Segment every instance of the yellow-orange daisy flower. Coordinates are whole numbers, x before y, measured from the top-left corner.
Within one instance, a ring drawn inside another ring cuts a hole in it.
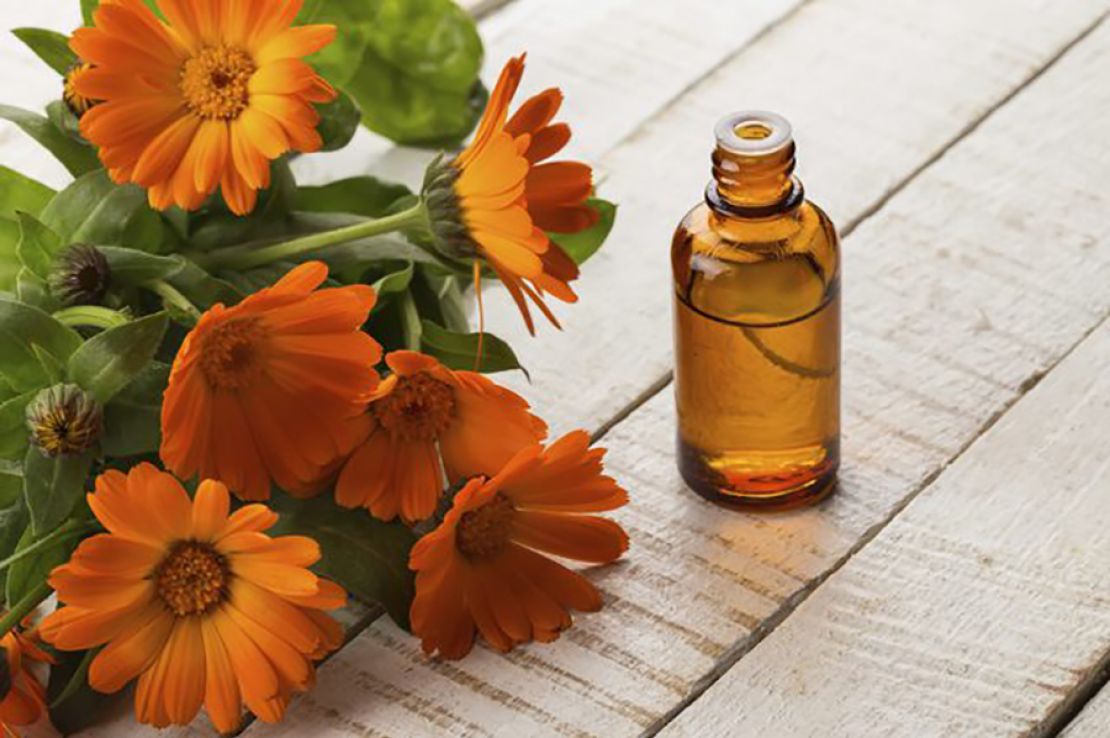
[[[148,189],[151,206],[161,209],[174,205],[195,210],[218,186],[231,210],[242,215],[254,209],[258,190],[270,186],[270,161],[290,150],[312,152],[323,144],[316,128],[320,118],[312,104],[330,101],[337,93],[301,58],[322,49],[336,37],[334,25],[292,26],[303,0],[158,0],[158,7],[169,23],[161,21],[142,0],[102,0],[93,16],[94,26],[76,30],[69,45],[83,60],[96,66],[71,79],[74,95],[102,102],[81,117],[81,133],[99,149],[100,158],[116,182],[134,182]]]
[[[410,568],[416,571],[416,595],[411,608],[411,625],[426,652],[457,660],[470,652],[477,631],[497,650],[504,651],[531,640],[550,642],[572,623],[568,610],[595,611],[602,605],[600,594],[588,580],[542,554],[602,564],[617,559],[627,548],[628,536],[616,522],[591,514],[617,508],[627,502],[627,495],[612,478],[602,475],[603,449],[588,449],[588,434],[579,430],[563,437],[545,450],[537,444],[521,451],[494,478],[475,477],[458,493],[442,524],[417,542],[410,555]]]
[[[204,480],[192,500],[174,477],[144,462],[125,474],[114,469],[99,476],[87,502],[107,532],[82,541],[68,563],[54,569],[48,580],[63,606],[45,618],[39,628],[44,639],[63,651],[104,647],[89,665],[89,686],[101,692],[114,693],[137,677],[135,703],[138,720],[155,725],[188,724],[203,704],[216,728],[225,733],[239,726],[243,704],[265,722],[279,721],[292,694],[310,689],[315,677],[313,662],[341,645],[342,627],[324,612],[345,605],[345,592],[307,569],[321,557],[315,541],[298,535],[272,538],[264,533],[279,517],[263,505],[251,503],[231,513],[228,489],[218,481]]]
[[[219,478],[243,499],[258,500],[269,498],[271,479],[291,494],[305,495],[319,491],[321,481],[366,435],[365,405],[379,382],[373,366],[381,360],[381,347],[361,329],[376,299],[373,289],[362,285],[317,289],[327,277],[327,267],[318,261],[297,266],[270,288],[262,289],[229,309],[218,303],[204,314],[176,354],[163,404],[161,458],[180,478]]]
[[[431,517],[444,487],[444,471],[451,480],[499,471],[520,449],[546,437],[546,424],[530,413],[526,400],[475,372],[449,370],[431,356],[411,351],[395,351],[385,357],[391,372],[373,395],[368,413],[372,431],[343,467],[336,486],[336,502],[347,507],[366,507],[374,516],[387,521],[399,515],[409,522]]]
[[[6,659],[8,690],[0,701],[0,735],[14,737],[19,735],[12,726],[26,726],[37,722],[46,710],[44,687],[30,669],[29,661],[48,663],[54,660],[40,649],[31,637],[13,629],[0,639],[0,646]]]
[[[546,162],[565,147],[571,136],[568,125],[551,123],[562,103],[562,92],[551,88],[528,99],[510,119],[507,112],[524,71],[524,56],[511,59],[503,69],[472,142],[453,160],[431,168],[424,188],[438,240],[449,255],[460,259],[478,255],[492,268],[511,293],[531,333],[534,327],[527,300],[531,300],[554,325],[560,325],[544,301],[545,292],[566,303],[578,300],[569,283],[578,277],[578,266],[544,231],[572,233],[591,227],[599,215],[585,203],[592,190],[592,169],[586,164],[573,161]],[[475,280],[479,282],[479,261],[474,259]]]

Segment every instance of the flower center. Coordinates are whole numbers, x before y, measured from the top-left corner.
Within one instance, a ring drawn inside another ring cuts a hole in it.
[[[449,426],[454,413],[455,403],[454,392],[450,386],[423,372],[408,376],[400,377],[392,392],[371,406],[371,410],[381,426],[391,433],[405,440],[433,440]]]
[[[501,552],[509,542],[514,517],[516,512],[515,508],[509,499],[498,493],[493,499],[481,507],[463,514],[456,530],[456,546],[462,555],[473,560],[488,559]]]
[[[227,598],[227,588],[230,577],[227,559],[208,544],[196,541],[177,541],[154,572],[158,595],[177,616],[181,617],[209,612]]]
[[[81,96],[76,90],[76,81],[87,72],[94,68],[92,64],[86,63],[78,63],[69,70],[64,76],[63,99],[72,112],[79,118],[99,101]]]
[[[220,45],[205,47],[185,62],[181,70],[180,89],[190,110],[202,118],[212,120],[233,120],[239,117],[249,102],[248,82],[258,68],[249,53],[238,47]]]
[[[212,388],[233,390],[240,389],[256,380],[261,370],[259,355],[260,345],[268,335],[259,318],[252,317],[232,320],[216,327],[203,339],[200,351],[200,367]]]

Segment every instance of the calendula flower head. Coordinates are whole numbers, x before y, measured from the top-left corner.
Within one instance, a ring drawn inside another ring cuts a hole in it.
[[[397,351],[386,355],[386,362],[392,372],[372,395],[368,413],[370,433],[343,466],[336,485],[336,502],[347,507],[364,507],[381,520],[391,520],[399,515],[408,522],[429,518],[436,509],[446,478],[451,480],[499,471],[520,449],[544,439],[547,425],[529,412],[529,406],[521,397],[475,372],[449,370],[432,357],[413,351]]]
[[[342,588],[313,574],[308,568],[321,558],[316,542],[303,536],[270,537],[265,533],[279,518],[262,504],[248,504],[231,513],[228,489],[220,481],[202,480],[192,501],[175,477],[143,463],[126,474],[112,469],[96,479],[95,493],[87,496],[90,508],[108,532],[83,540],[67,563],[54,569],[48,580],[63,606],[45,618],[40,627],[43,638],[63,651],[103,647],[89,665],[88,684],[99,692],[114,693],[136,678],[135,707],[139,721],[160,727],[191,722],[202,704],[219,732],[231,732],[239,726],[243,704],[265,722],[279,721],[292,694],[310,689],[315,677],[313,663],[342,643],[342,627],[324,612],[346,604]]]
[[[63,91],[63,100],[72,113],[79,118],[101,101],[85,97],[77,92],[77,80],[94,68],[90,63],[78,62],[71,67],[64,76]]]
[[[627,495],[612,479],[602,474],[603,449],[589,449],[587,433],[580,431],[568,434],[545,449],[537,444],[522,449],[493,477],[478,476],[460,489],[442,523],[418,541],[410,555],[410,568],[416,571],[416,595],[411,608],[411,625],[425,652],[456,660],[468,654],[478,632],[497,650],[506,651],[523,642],[553,640],[571,624],[570,610],[595,611],[603,605],[600,594],[587,579],[543,554],[593,563],[613,562],[627,549],[628,537],[619,525],[594,513],[616,509],[627,502]]]
[[[111,285],[111,271],[108,261],[101,251],[94,246],[83,244],[73,244],[62,250],[55,260],[49,281],[51,293],[65,306],[101,304]]]
[[[218,304],[203,314],[175,357],[163,403],[161,458],[179,477],[219,478],[244,500],[268,499],[272,480],[292,494],[309,495],[319,491],[338,463],[366,436],[366,406],[379,381],[373,368],[381,359],[381,346],[361,329],[376,299],[373,289],[364,285],[317,289],[327,278],[327,267],[318,261],[297,266],[270,288],[259,290],[231,308]]]
[[[336,37],[334,25],[292,26],[303,1],[157,0],[165,23],[141,0],[103,0],[93,13],[94,26],[77,30],[69,43],[76,54],[94,66],[72,79],[73,94],[86,99],[103,101],[81,116],[81,134],[98,148],[101,159],[114,182],[134,182],[148,189],[151,206],[161,210],[175,204],[189,210],[198,208],[218,187],[232,212],[245,215],[255,207],[257,191],[270,185],[270,161],[289,151],[312,152],[322,146],[315,103],[329,102],[337,93],[302,59],[329,44]]]
[[[527,100],[510,119],[507,111],[524,71],[524,56],[511,59],[503,69],[472,142],[456,158],[434,161],[426,173],[423,191],[437,248],[449,260],[472,260],[476,284],[480,279],[482,262],[489,266],[507,287],[531,332],[535,331],[528,303],[530,299],[555,326],[560,325],[543,300],[546,293],[566,303],[578,300],[569,283],[578,278],[578,266],[545,232],[574,233],[595,225],[599,214],[585,203],[592,190],[592,170],[588,165],[572,161],[546,162],[566,146],[571,134],[567,124],[551,122],[562,104],[562,92],[551,88]]]
[[[103,435],[103,410],[100,404],[78,386],[70,384],[58,384],[42,390],[26,407],[26,421],[32,444],[42,453],[50,457],[78,455],[92,449]]]
[[[12,629],[0,639],[0,668],[4,672],[0,692],[0,734],[6,737],[19,735],[12,726],[26,726],[37,722],[46,711],[45,690],[31,669],[32,662],[52,663],[53,659],[39,647],[33,634]]]

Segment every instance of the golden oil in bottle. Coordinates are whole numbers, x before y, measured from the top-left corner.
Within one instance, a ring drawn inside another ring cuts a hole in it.
[[[789,123],[780,116],[759,110],[729,115],[717,125],[712,180],[703,202],[690,211],[679,225],[671,247],[674,288],[675,387],[678,421],[678,456],[680,471],[689,486],[707,499],[743,508],[779,510],[815,503],[834,490],[839,457],[840,363],[840,261],[837,234],[826,214],[804,198],[801,182],[793,175],[795,148]]]

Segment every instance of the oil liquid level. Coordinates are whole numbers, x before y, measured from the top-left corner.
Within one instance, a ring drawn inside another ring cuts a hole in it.
[[[698,493],[712,500],[739,507],[785,509],[810,504],[833,491],[839,459],[840,359],[840,300],[839,279],[828,285],[817,308],[795,319],[774,323],[735,322],[693,308],[683,296],[676,293],[676,398],[679,411],[679,468],[687,483]]]

